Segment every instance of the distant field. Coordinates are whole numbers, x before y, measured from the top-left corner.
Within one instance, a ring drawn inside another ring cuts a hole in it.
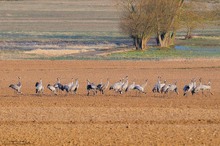
[[[39,35],[43,36],[48,32],[52,34],[57,32],[61,33],[72,32],[115,32],[120,33],[119,24],[120,12],[116,5],[115,0],[76,0],[72,1],[68,0],[40,0],[36,1],[30,0],[24,0],[20,1],[0,1],[0,39],[7,38],[7,33],[9,38],[16,39],[10,34],[15,34],[19,33],[20,37],[25,38],[26,33],[32,33],[32,36],[29,35],[26,37],[36,39],[35,37],[37,36],[41,38]],[[215,35],[217,29],[219,28],[214,27],[214,33],[212,28],[207,31],[201,29],[195,33],[200,34],[200,31],[208,35]],[[220,34],[219,31],[216,33]]]
[[[40,0],[36,1],[30,0],[16,1],[0,1],[0,60],[11,59],[59,59],[63,60],[76,59],[138,59],[152,59],[187,57],[185,58],[204,57],[212,57],[212,53],[216,57],[218,57],[219,47],[219,41],[220,31],[219,26],[213,26],[194,31],[194,34],[201,37],[208,37],[208,39],[195,39],[191,41],[177,41],[177,46],[186,46],[186,49],[180,50],[159,51],[154,49],[143,53],[138,52],[118,53],[117,50],[121,52],[132,48],[132,40],[121,32],[119,27],[120,15],[119,9],[115,6],[115,0],[52,0]],[[47,56],[44,54],[36,54],[32,52],[43,52],[48,49],[52,52],[63,51],[57,56]],[[184,30],[180,30],[177,35],[179,39],[185,34]],[[200,48],[205,49],[197,54],[192,53]],[[76,55],[75,53],[66,54],[66,52],[75,52],[84,52]],[[190,46],[196,46],[191,51],[187,50]],[[150,46],[155,43],[153,37]],[[102,55],[99,54],[107,54],[107,57]],[[207,50],[208,55],[205,54]],[[110,55],[112,51],[114,54]],[[213,49],[218,52],[212,51]],[[32,51],[27,53],[26,51]]]
[[[72,1],[66,0],[58,1],[60,0],[44,0],[37,1],[29,0],[24,0],[20,1],[0,1],[0,31],[10,31],[8,32],[21,31],[23,32],[28,31],[38,31],[42,32],[55,31],[61,32],[66,31],[118,31],[118,25],[119,15],[114,3],[110,0],[81,0],[83,1],[76,0]]]

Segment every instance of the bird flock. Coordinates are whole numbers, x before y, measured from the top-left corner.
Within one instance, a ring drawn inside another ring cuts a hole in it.
[[[86,80],[87,82],[86,88],[87,92],[87,96],[91,95],[91,94],[95,95],[99,92],[104,95],[107,90],[111,90],[117,94],[124,94],[131,91],[136,91],[136,94],[147,94],[146,89],[145,89],[148,83],[148,79],[147,79],[141,84],[137,84],[133,81],[130,85],[129,83],[128,76],[125,76],[125,77],[114,83],[110,85],[109,77],[103,84],[102,79],[100,83],[96,84],[92,82],[88,79]],[[49,84],[47,85],[47,89],[51,91],[54,95],[62,94],[64,92],[67,94],[71,93],[76,95],[79,88],[79,80],[77,79],[73,80],[75,79],[72,78],[71,82],[67,84],[62,84],[59,77],[57,80],[54,84]],[[199,82],[198,86],[196,83],[196,79],[194,78],[193,78],[190,83],[185,85],[182,90],[183,90],[183,96],[188,96],[189,93],[193,94],[192,95],[196,94],[200,92],[203,94],[201,95],[207,96],[205,92],[206,90],[208,94],[213,95],[211,91],[211,84],[210,80],[207,85],[202,83],[202,78],[199,78]],[[179,95],[179,93],[177,85],[177,81],[176,81],[172,84],[168,84],[166,80],[165,79],[162,83],[160,75],[152,89],[152,92],[155,93],[163,94],[167,94],[171,92],[176,93],[176,95]],[[22,88],[21,77],[18,77],[18,83],[9,85],[10,88],[13,89],[16,94],[22,94],[21,89]],[[44,93],[44,88],[42,79],[40,79],[35,85],[35,93],[39,95]]]

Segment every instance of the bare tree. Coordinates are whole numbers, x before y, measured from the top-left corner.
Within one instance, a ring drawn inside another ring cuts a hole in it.
[[[175,37],[175,21],[183,4],[184,0],[123,0],[119,1],[119,3],[120,8],[121,7],[122,12],[121,23],[121,28],[124,33],[129,35],[132,39],[133,38],[136,49],[144,49],[146,48],[146,44],[152,36],[156,34],[157,38],[158,45],[162,47],[169,47]]]
[[[154,3],[156,3],[152,0],[123,0],[119,1],[119,2],[121,9],[122,7],[121,25],[120,25],[123,32],[128,35],[132,38],[134,42],[134,46],[136,47],[136,50],[143,49],[145,49],[147,43],[153,34],[155,29],[155,17],[156,13],[154,11]]]
[[[185,4],[182,11],[180,15],[181,26],[186,29],[186,34],[185,39],[190,39],[193,37],[192,32],[194,30],[202,27],[203,28],[204,28],[210,24],[214,24],[217,22],[218,18],[218,5],[208,4],[203,2],[203,3],[195,1],[196,0],[192,0],[186,3]]]
[[[169,47],[172,45],[174,45],[174,41],[176,34],[176,21],[178,21],[178,17],[180,13],[184,3],[184,0],[155,0],[156,2],[156,14],[157,12],[156,19],[156,24],[155,24],[157,27],[156,33],[157,37],[156,36],[157,43],[159,46],[164,47]]]
[[[186,28],[187,32],[186,38],[191,38],[192,34],[192,30],[210,23],[214,21],[219,23],[219,16],[220,18],[219,9],[219,5],[215,5],[216,3],[212,4],[199,0],[118,0],[118,2],[122,12],[120,25],[123,32],[133,38],[134,44],[137,50],[140,49],[145,49],[147,43],[151,37],[156,36],[156,41],[158,46],[167,48],[168,47],[175,45],[176,31],[180,28]]]

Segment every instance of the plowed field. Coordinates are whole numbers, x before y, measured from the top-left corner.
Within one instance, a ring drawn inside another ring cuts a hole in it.
[[[0,145],[123,145],[220,145],[220,93],[219,89],[220,85],[220,60],[177,60],[175,61],[0,61]],[[102,80],[103,84],[109,78],[111,84],[118,81],[127,75],[130,83],[143,84],[146,79],[148,79],[148,84],[145,90],[148,94],[138,94],[134,91],[129,92],[121,95],[112,91],[107,90],[104,95],[98,94],[94,96],[87,96],[86,87],[86,78],[97,84]],[[76,95],[61,93],[55,97],[46,87],[48,83],[54,84],[59,76],[63,84],[71,82],[71,78],[78,78],[80,85],[78,93]],[[205,95],[199,94],[193,96],[189,94],[186,98],[183,95],[183,86],[189,83],[194,76],[197,80],[201,77],[204,84],[211,80],[212,91],[214,95],[210,95],[205,91]],[[157,80],[158,75],[169,83],[177,82],[180,94],[171,93],[167,95],[152,93],[152,89]],[[23,95],[16,95],[8,86],[12,83],[17,83],[17,76],[21,77]],[[36,95],[34,84],[41,79],[43,80],[45,91],[43,95]]]

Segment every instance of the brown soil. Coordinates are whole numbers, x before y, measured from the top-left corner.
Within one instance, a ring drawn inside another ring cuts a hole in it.
[[[180,60],[178,61],[77,61],[0,61],[0,130],[0,145],[124,145],[220,145],[220,93],[219,89],[220,85],[220,60]],[[107,91],[105,95],[86,96],[86,79],[90,79],[93,83],[99,83],[101,78],[105,82],[106,78],[110,78],[110,83],[114,83],[128,74],[130,83],[134,81],[139,84],[143,83],[145,79],[149,80],[147,88],[147,94],[136,95],[135,92],[119,95],[111,91]],[[55,83],[57,77],[60,77],[62,83],[66,83],[70,82],[71,78],[79,78],[80,84],[79,92],[75,95],[67,95],[63,94],[56,96],[52,95],[49,90],[45,89],[44,95],[35,95],[35,90],[34,86],[35,82],[42,78],[45,88],[48,83]],[[211,79],[214,96],[206,93],[207,97],[200,94],[194,96],[190,95],[186,97],[182,96],[182,89],[184,85],[190,82],[193,77],[197,78],[201,77],[206,84]],[[169,83],[178,81],[180,95],[171,94],[167,96],[159,94],[153,94],[151,90],[155,83],[159,75]],[[18,82],[16,76],[21,76],[23,87],[22,89],[23,95],[18,95],[8,88],[9,84]]]

